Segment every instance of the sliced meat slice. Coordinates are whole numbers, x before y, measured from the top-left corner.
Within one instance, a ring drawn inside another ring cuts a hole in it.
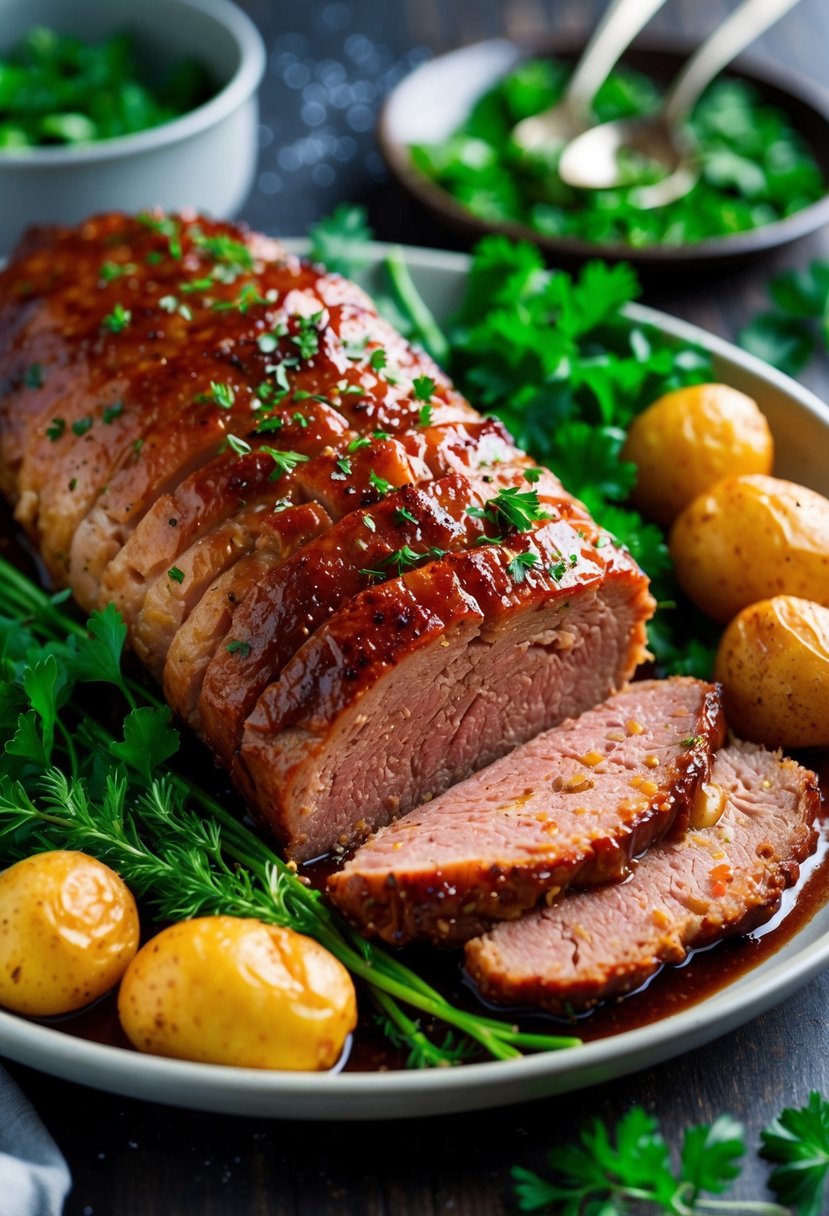
[[[639,862],[631,879],[623,884],[567,896],[554,905],[498,927],[466,944],[466,967],[485,998],[498,1004],[540,1006],[556,1013],[588,1007],[608,997],[633,991],[664,965],[681,963],[691,949],[707,946],[727,936],[747,932],[772,917],[783,891],[797,880],[799,864],[813,851],[817,839],[813,825],[820,801],[815,775],[790,760],[752,745],[736,743],[717,753],[711,780],[725,793],[725,809],[716,824],[654,847]]]
[[[233,637],[239,646],[231,653],[220,647],[207,671],[200,702],[201,726],[224,763],[234,766],[243,724],[262,692],[311,635],[332,614],[360,592],[442,552],[453,552],[475,545],[493,525],[478,514],[502,487],[517,487],[557,518],[573,509],[556,479],[542,470],[532,488],[524,479],[525,466],[498,465],[476,471],[467,465],[464,476],[457,473],[417,486],[407,486],[386,495],[380,503],[344,517],[333,529],[283,565],[275,563],[264,577],[259,569],[234,617]],[[442,435],[436,438],[441,451],[449,446]]]
[[[75,533],[70,552],[69,581],[79,602],[94,606],[115,596],[122,586],[125,598],[135,596],[135,604],[130,601],[128,623],[135,617],[149,572],[165,570],[201,533],[252,503],[294,498],[290,478],[271,481],[277,466],[268,453],[223,451],[229,435],[234,433],[232,421],[217,408],[208,406],[171,421],[153,432],[120,470]],[[322,403],[310,403],[300,419],[288,417],[279,433],[279,446],[310,458],[353,435],[339,412]]]
[[[645,577],[626,553],[599,542],[597,531],[558,520],[519,535],[507,545],[492,545],[444,558],[359,595],[315,633],[262,696],[243,730],[239,780],[294,859],[303,860],[352,843],[397,815],[410,810],[549,727],[592,706],[626,682],[645,653],[645,623],[653,608]]]
[[[261,504],[215,528],[176,558],[175,576],[165,573],[151,581],[131,634],[132,644],[138,656],[155,678],[161,680],[168,652],[175,635],[214,583],[255,549],[259,549],[262,564],[278,564],[331,526],[331,517],[317,502],[273,508],[273,504]]]
[[[374,440],[369,448],[361,448],[346,458],[337,454],[347,452],[348,431],[336,449],[326,444],[322,451],[313,451],[319,443],[310,426],[289,437],[294,447],[262,449],[236,460],[237,467],[245,469],[243,484],[227,486],[223,478],[212,479],[211,493],[206,496],[185,483],[172,495],[170,504],[162,498],[149,511],[105,571],[101,581],[102,601],[113,600],[130,628],[135,626],[149,587],[169,569],[198,535],[233,515],[248,503],[267,503],[271,510],[276,503],[315,501],[335,520],[351,510],[356,503],[377,501],[384,485],[394,487],[420,481],[429,476],[425,463],[409,456],[397,439]],[[190,480],[199,488],[208,478],[203,475],[221,467],[221,459]],[[301,463],[292,464],[295,454],[306,457]],[[197,511],[189,510],[189,502],[196,502]],[[279,463],[282,456],[291,459],[285,464]]]
[[[712,754],[722,743],[725,730],[719,688],[696,680],[680,679],[637,684],[577,718],[544,733],[378,833],[329,881],[329,895],[352,922],[394,944],[423,939],[450,946],[469,939],[494,920],[511,920],[570,886],[617,881],[629,873],[632,859],[673,827],[685,828],[695,795],[710,775]]]

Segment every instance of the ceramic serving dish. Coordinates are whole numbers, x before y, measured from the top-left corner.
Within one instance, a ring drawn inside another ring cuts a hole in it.
[[[698,1003],[652,1023],[567,1050],[506,1061],[424,1071],[298,1073],[248,1070],[159,1058],[74,1037],[61,1029],[0,1012],[0,1054],[59,1077],[114,1092],[158,1102],[220,1112],[305,1119],[372,1119],[423,1116],[497,1106],[569,1091],[642,1069],[702,1045],[754,1017],[802,986],[829,964],[829,904],[801,926],[777,952]],[[695,343],[712,353],[716,378],[746,392],[758,401],[774,432],[777,473],[829,494],[829,408],[792,380],[745,353],[695,327],[641,306],[630,306],[627,314],[637,323],[649,325],[684,344]],[[418,289],[438,319],[451,313],[460,302],[469,263],[464,255],[410,248],[405,255]],[[376,245],[369,251],[374,272],[380,268],[387,247]],[[299,253],[308,247],[305,242],[287,242]]]
[[[0,0],[0,49],[13,46],[33,26],[41,25],[94,42],[118,31],[132,33],[146,61],[161,68],[187,57],[203,63],[218,89],[206,103],[163,125],[130,135],[74,147],[55,146],[0,152],[0,253],[9,251],[27,224],[80,222],[88,215],[108,210],[138,211],[158,205],[173,211],[189,206],[220,215],[233,216],[243,205],[253,181],[257,154],[257,90],[264,72],[266,56],[262,39],[249,17],[227,0],[109,0]]]
[[[829,195],[785,219],[754,230],[690,245],[637,247],[591,243],[572,237],[548,237],[517,223],[492,224],[473,215],[440,186],[430,180],[411,163],[410,145],[442,142],[465,120],[475,101],[526,57],[548,55],[576,62],[584,43],[563,38],[533,46],[521,46],[504,38],[479,42],[428,61],[411,73],[390,93],[380,117],[378,132],[381,148],[391,169],[403,186],[443,224],[473,240],[493,230],[532,241],[541,247],[556,265],[574,265],[590,258],[630,262],[646,274],[673,273],[680,269],[687,274],[702,273],[730,264],[744,262],[811,234],[829,222]],[[740,58],[728,70],[728,74],[750,83],[763,101],[783,109],[805,141],[829,183],[829,91],[784,68],[761,67]],[[667,86],[693,49],[689,42],[666,45],[637,45],[624,54],[622,62]]]

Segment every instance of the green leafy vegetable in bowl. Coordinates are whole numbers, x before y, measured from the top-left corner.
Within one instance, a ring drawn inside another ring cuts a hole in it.
[[[94,45],[44,27],[35,27],[13,48],[0,57],[0,152],[52,145],[76,145],[127,135],[155,127],[187,112],[208,99],[215,90],[204,68],[194,61],[182,60],[175,64],[163,78],[153,79],[142,63],[134,39],[127,34],[115,36]]]
[[[782,110],[760,102],[750,85],[727,77],[714,83],[698,104],[689,123],[703,164],[700,183],[684,198],[666,207],[644,212],[630,204],[631,188],[658,179],[651,165],[642,161],[628,164],[629,185],[621,190],[583,191],[566,186],[556,171],[561,148],[531,154],[514,143],[511,132],[518,122],[555,104],[563,94],[570,67],[557,60],[528,60],[480,98],[462,126],[443,144],[411,147],[413,165],[480,219],[494,223],[521,223],[548,237],[571,237],[598,244],[626,244],[635,249],[655,245],[681,246],[763,227],[807,207],[827,193],[820,168]],[[646,76],[623,67],[612,73],[594,100],[595,121],[602,122],[654,112],[661,102],[658,86]]]

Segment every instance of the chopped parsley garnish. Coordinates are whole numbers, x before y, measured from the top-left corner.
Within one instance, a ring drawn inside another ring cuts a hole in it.
[[[121,399],[104,408],[102,415],[103,424],[110,425],[119,417],[123,414],[124,408],[124,403]]]
[[[233,654],[239,654],[242,658],[246,658],[250,654],[251,646],[249,642],[238,640],[233,640],[226,645],[226,652]]]
[[[296,410],[291,416],[291,421],[298,425],[303,429],[307,429],[309,422],[308,418],[302,413]]]
[[[378,372],[387,366],[387,355],[385,349],[379,348],[372,351],[369,361],[370,368]]]
[[[255,428],[255,434],[267,434],[276,432],[282,429],[284,424],[282,418],[277,415],[262,419]]]
[[[108,260],[101,265],[99,273],[99,277],[102,282],[107,283],[114,281],[123,276],[135,273],[137,266],[133,263],[118,263]]]
[[[380,440],[388,440],[392,437],[390,433],[386,431],[382,430],[376,430],[372,432],[373,438]]]
[[[360,436],[349,442],[347,450],[350,452],[354,452],[367,447],[371,446],[372,441],[370,437]]]
[[[270,456],[274,462],[275,467],[269,478],[270,482],[276,480],[285,473],[289,472],[301,463],[308,461],[309,456],[292,451],[285,451],[264,446],[259,450]]]
[[[228,271],[235,278],[240,274],[254,270],[254,260],[250,249],[243,243],[223,234],[207,236],[195,231],[191,231],[193,243],[199,250]],[[232,281],[231,277],[224,281]]]
[[[119,301],[113,307],[112,311],[103,318],[101,322],[101,327],[114,334],[120,333],[129,326],[132,318],[132,314],[130,310],[125,308]]]
[[[44,383],[44,369],[42,364],[37,362],[29,365],[26,370],[24,376],[24,383],[27,388],[36,389],[42,387]]]
[[[182,249],[180,235],[180,225],[174,218],[166,216],[157,217],[149,213],[141,213],[136,217],[139,222],[150,230],[166,238],[170,256],[177,260],[182,257]]]
[[[168,571],[168,577],[174,582],[178,584],[183,583],[185,577],[184,573],[180,568],[173,566]]]
[[[567,569],[567,563],[563,559],[547,568],[550,575],[556,582],[560,582],[563,578]]]
[[[395,522],[401,523],[405,521],[417,524],[418,522],[417,518],[406,507],[400,507],[395,510],[394,514]]]
[[[343,457],[336,460],[335,464],[339,474],[331,474],[336,479],[342,479],[352,474],[352,463],[348,457]]]
[[[66,420],[62,417],[54,417],[46,428],[46,434],[51,442],[55,442],[61,438],[66,430]]]
[[[71,429],[76,436],[81,437],[91,429],[94,421],[92,417],[87,416],[73,422]]]
[[[433,416],[433,406],[429,402],[420,407],[418,414],[418,423],[420,426],[427,427],[431,425]]]
[[[529,467],[524,472],[523,476],[526,481],[531,484],[535,484],[542,477],[542,469],[538,467]]]
[[[323,313],[319,312],[309,317],[301,316],[297,317],[297,332],[289,339],[297,347],[301,360],[306,361],[312,359],[319,351],[319,333],[318,326]]]
[[[376,474],[374,470],[371,470],[369,476],[369,482],[379,494],[384,495],[388,493],[394,488],[392,483]]]
[[[413,394],[416,400],[427,402],[431,400],[436,390],[436,385],[433,379],[427,376],[421,376],[415,378],[412,383]]]
[[[409,545],[405,545],[384,559],[384,564],[393,567],[399,576],[405,570],[414,566],[427,555],[415,551]]]
[[[539,558],[535,553],[525,552],[516,555],[508,564],[507,571],[515,583],[522,584],[526,579],[528,570],[532,569],[539,564]]]
[[[209,393],[198,394],[195,399],[197,401],[212,401],[222,409],[231,410],[235,401],[235,390],[229,383],[211,381]]]
[[[680,745],[682,748],[689,749],[696,747],[701,746],[705,743],[705,738],[700,735],[692,735],[680,741]]]
[[[247,454],[252,451],[252,447],[248,441],[233,434],[228,434],[219,449],[219,453],[229,449],[239,456]]]
[[[529,530],[533,524],[550,518],[548,511],[540,505],[537,492],[533,490],[522,491],[517,487],[505,487],[486,503],[485,508],[468,508],[468,514],[485,519],[497,524],[505,525],[514,530],[520,532]]]

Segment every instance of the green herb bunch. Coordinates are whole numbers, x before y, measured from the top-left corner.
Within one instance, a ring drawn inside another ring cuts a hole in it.
[[[501,1059],[516,1058],[526,1051],[554,1050],[578,1044],[575,1038],[522,1033],[511,1024],[458,1009],[393,955],[368,942],[338,918],[315,891],[261,839],[174,763],[181,743],[169,711],[145,685],[126,676],[120,662],[127,629],[113,606],[92,614],[85,628],[61,607],[65,594],[51,598],[14,567],[0,560],[0,867],[38,851],[67,848],[86,852],[113,866],[159,923],[216,914],[254,917],[311,935],[334,954],[365,987],[393,1044],[405,1046],[410,1067],[448,1066],[474,1054]]]
[[[739,1175],[746,1148],[745,1128],[728,1114],[709,1124],[691,1125],[684,1134],[677,1168],[655,1119],[640,1107],[633,1107],[619,1122],[614,1133],[599,1119],[581,1133],[578,1143],[557,1147],[548,1154],[549,1179],[517,1166],[512,1172],[520,1211],[546,1212],[560,1216],[622,1216],[645,1211],[666,1216],[726,1216],[792,1216],[822,1216],[826,1176],[829,1171],[829,1104],[814,1091],[804,1108],[786,1108],[761,1134],[763,1156],[775,1164],[768,1183],[778,1202],[712,1198],[724,1194]]]
[[[824,195],[826,186],[819,167],[781,110],[761,103],[750,85],[734,79],[720,79],[707,90],[691,117],[690,132],[697,145],[702,168],[701,181],[685,198],[661,208],[643,211],[630,203],[630,188],[658,179],[660,172],[641,158],[627,158],[627,185],[616,190],[584,191],[571,188],[556,173],[561,147],[528,153],[511,138],[515,124],[554,105],[562,97],[569,73],[568,65],[556,60],[527,60],[480,98],[460,128],[441,144],[411,147],[412,162],[421,173],[444,188],[466,209],[489,223],[521,223],[548,237],[576,237],[591,243],[626,244],[637,248],[656,244],[684,245],[761,227],[804,208]],[[622,66],[611,74],[594,99],[594,118],[599,122],[654,113],[660,103],[659,89],[649,78]]]

